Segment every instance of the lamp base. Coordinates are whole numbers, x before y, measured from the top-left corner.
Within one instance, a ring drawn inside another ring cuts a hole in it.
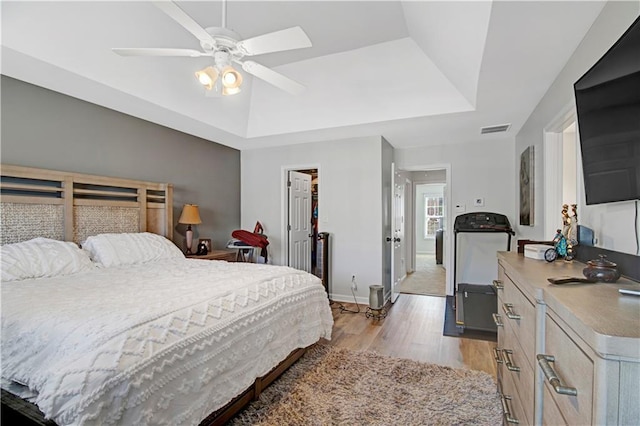
[[[192,249],[193,237],[193,232],[191,229],[191,225],[189,225],[186,232],[186,254],[192,254],[191,247]]]

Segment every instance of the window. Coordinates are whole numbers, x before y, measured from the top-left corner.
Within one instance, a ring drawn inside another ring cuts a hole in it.
[[[424,238],[434,238],[437,230],[442,228],[444,211],[444,200],[442,196],[434,196],[425,194],[425,209],[424,216],[425,220],[424,224]]]

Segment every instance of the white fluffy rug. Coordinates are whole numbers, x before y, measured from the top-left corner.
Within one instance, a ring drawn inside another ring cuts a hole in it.
[[[234,425],[498,425],[502,424],[502,410],[494,379],[485,372],[452,368],[385,356],[370,352],[357,352],[319,344],[310,350],[279,379],[275,382],[254,402],[229,424]]]

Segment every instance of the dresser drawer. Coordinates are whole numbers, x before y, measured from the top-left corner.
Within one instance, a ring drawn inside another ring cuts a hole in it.
[[[524,413],[523,404],[517,392],[516,387],[511,377],[505,376],[501,383],[501,395],[503,399],[503,408],[508,409],[509,413],[508,414],[506,409],[503,414],[504,425],[525,425],[532,424],[532,422],[528,421]]]
[[[545,384],[543,392],[543,413],[542,424],[549,426],[563,426],[567,425],[558,408],[553,397],[551,392],[555,392],[546,384]]]
[[[529,423],[533,423],[534,417],[534,371],[528,360],[528,356],[524,351],[517,338],[512,327],[508,323],[505,326],[505,337],[502,349],[502,373],[503,377],[508,376],[513,383],[523,405],[523,411]]]
[[[555,358],[549,364],[564,387],[573,388],[578,392],[576,396],[557,393],[549,383],[549,379],[544,379],[551,392],[551,397],[555,402],[564,419],[570,424],[582,424],[586,425],[592,423],[593,403],[594,366],[593,362],[550,315],[547,315],[545,323],[545,353]]]
[[[527,361],[532,368],[535,366],[535,336],[536,314],[534,305],[524,296],[506,274],[503,283],[504,288],[502,300],[499,303],[498,311],[506,328],[511,327],[516,338],[521,344],[523,350],[527,357]]]

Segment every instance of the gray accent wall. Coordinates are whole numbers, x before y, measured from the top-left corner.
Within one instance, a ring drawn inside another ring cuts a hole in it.
[[[68,96],[2,75],[1,80],[1,116],[0,153],[2,163],[66,171],[174,184],[174,242],[183,249],[186,226],[177,224],[183,204],[191,203],[200,205],[202,224],[194,226],[194,239],[211,238],[215,249],[224,247],[232,231],[240,227],[240,184],[241,174],[240,151]]]

